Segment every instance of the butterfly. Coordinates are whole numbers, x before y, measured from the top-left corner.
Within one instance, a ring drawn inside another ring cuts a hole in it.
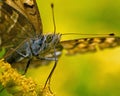
[[[87,38],[80,38],[72,40],[61,41],[61,36],[64,36],[64,34],[57,33],[55,32],[51,34],[43,34],[42,25],[42,21],[40,15],[40,13],[37,6],[36,0],[0,0],[0,49],[5,48],[6,49],[6,53],[4,57],[7,62],[11,64],[15,68],[19,66],[19,65],[25,68],[25,73],[26,73],[29,66],[30,65],[31,65],[35,66],[48,64],[51,61],[55,61],[55,63],[46,81],[45,85],[50,82],[51,77],[56,67],[58,59],[61,55],[63,49],[67,51],[67,54],[71,54],[70,55],[78,53],[82,54],[83,53],[91,52],[95,52],[99,49],[101,50],[107,48],[112,48],[117,46],[120,45],[120,37],[115,36],[114,34],[110,34],[102,36],[91,37]],[[15,63],[20,62],[20,65]]]

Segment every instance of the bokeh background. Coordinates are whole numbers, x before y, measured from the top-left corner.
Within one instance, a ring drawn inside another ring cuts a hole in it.
[[[56,96],[120,96],[120,47],[116,47],[118,48],[108,49],[94,53],[78,54],[70,56],[66,56],[64,51],[63,50],[63,54],[59,60],[58,66],[57,67],[52,78],[51,87]],[[50,5],[53,1],[55,7],[54,8],[56,25],[58,34],[59,33],[68,33],[72,32],[76,33],[95,34],[104,34],[115,33],[118,37],[120,34],[120,1],[118,0],[45,0],[47,1],[41,0],[37,0],[43,24],[44,33],[49,33],[53,32],[52,12],[51,11]],[[27,75],[31,75],[38,83],[43,84],[53,65],[53,62],[52,64],[35,69],[29,70]],[[82,38],[80,35],[76,37],[72,35],[70,36],[62,37],[62,39],[72,39],[73,37],[78,38]]]
[[[118,48],[108,49],[94,53],[78,54],[70,56],[65,55],[65,50],[63,50],[63,54],[59,60],[58,65],[53,75],[51,82],[51,87],[56,96],[120,96],[120,47],[116,47]],[[44,33],[52,33],[53,31],[52,13],[50,5],[52,3],[54,3],[54,8],[56,25],[58,34],[59,33],[68,33],[72,32],[76,33],[93,34],[105,34],[114,33],[118,36],[120,36],[120,1],[118,0],[44,0],[37,0],[38,6],[40,11],[43,24]],[[27,75],[27,76],[31,76],[38,84],[43,85],[54,63],[54,62],[47,66],[43,66],[35,69],[29,69]],[[83,38],[83,36],[76,36],[70,35],[71,36],[66,36],[62,37],[62,40],[67,39],[79,38]]]

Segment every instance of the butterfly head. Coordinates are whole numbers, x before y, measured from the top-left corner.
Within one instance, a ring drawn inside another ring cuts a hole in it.
[[[45,36],[45,42],[50,44],[54,45],[60,42],[61,34],[48,34],[46,35]]]
[[[61,34],[46,34],[48,35],[43,35],[37,38],[31,39],[31,46],[33,54],[36,55],[40,54],[40,53],[45,51],[46,53],[46,49],[47,50],[51,49],[51,47],[58,45],[60,41]]]

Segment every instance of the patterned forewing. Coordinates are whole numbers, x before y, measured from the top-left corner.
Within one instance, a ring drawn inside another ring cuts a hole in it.
[[[14,9],[5,3],[3,2],[1,2],[0,9],[0,39],[1,41],[0,48],[3,47],[7,48],[11,48],[11,47],[13,48],[17,46],[23,41],[28,37],[30,37],[34,34],[35,30],[31,23],[19,12]]]
[[[37,6],[36,0],[6,0],[6,3],[12,7],[17,10],[27,18],[33,25],[36,31],[35,33],[38,35],[42,34],[42,22],[40,17],[40,13]]]
[[[24,3],[24,8],[27,12],[27,15],[32,23],[36,31],[36,35],[41,35],[43,30],[42,28],[43,26],[42,25],[42,21],[40,15],[40,11],[39,13],[38,7],[36,1],[37,0],[26,0],[27,1],[22,3]],[[23,0],[21,0],[21,1],[22,1]],[[29,2],[28,3],[28,1],[29,1]],[[25,0],[24,0],[24,1],[25,1]]]
[[[97,50],[101,50],[107,48],[112,48],[120,45],[120,37],[116,37],[112,36],[113,37],[109,36],[111,37],[101,37],[87,38],[82,38],[74,40],[62,41],[61,43],[64,49],[67,50],[67,54],[72,54],[70,55],[77,53],[83,53],[92,52],[96,52]]]

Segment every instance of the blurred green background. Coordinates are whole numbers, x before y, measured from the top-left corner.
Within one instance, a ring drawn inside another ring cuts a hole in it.
[[[57,67],[52,78],[51,86],[53,91],[56,95],[57,96],[120,96],[120,58],[120,47],[116,47],[118,48],[108,49],[94,53],[79,54],[71,56],[67,56],[65,55],[65,51],[63,51],[63,54],[59,60],[58,66]],[[44,33],[49,33],[53,32],[52,12],[51,11],[50,5],[53,1],[55,7],[54,8],[57,31],[57,32],[62,33],[68,33],[73,32],[77,33],[94,34],[96,33],[101,34],[112,33],[112,32],[119,36],[120,34],[120,1],[118,0],[44,0],[37,0],[43,24]],[[32,76],[38,82],[42,84],[44,79],[44,82],[53,64],[49,64],[51,65],[41,67],[37,69],[35,69],[29,70],[28,74]],[[68,36],[61,38],[64,39],[72,39],[73,35],[72,36]],[[76,36],[79,37],[80,39],[80,36]]]
[[[66,56],[64,51],[63,50],[63,54],[59,60],[58,65],[53,75],[51,82],[51,87],[56,96],[120,96],[120,58],[120,47],[116,47],[118,48],[108,49],[94,53],[78,54],[70,56]],[[80,0],[44,0],[37,0],[38,6],[40,11],[43,24],[44,33],[52,33],[53,31],[52,12],[50,6],[51,3],[54,3],[54,8],[57,31],[57,32],[62,33],[68,33],[72,32],[77,33],[94,34],[98,33],[99,34],[114,33],[119,36],[120,34],[120,1],[118,0],[84,0],[86,1]],[[52,63],[52,64],[34,69],[29,69],[27,75],[27,76],[31,76],[38,84],[43,84],[42,87],[54,63]],[[62,37],[62,40],[67,39],[77,38],[82,36],[75,36],[75,38],[72,34],[71,36]]]

